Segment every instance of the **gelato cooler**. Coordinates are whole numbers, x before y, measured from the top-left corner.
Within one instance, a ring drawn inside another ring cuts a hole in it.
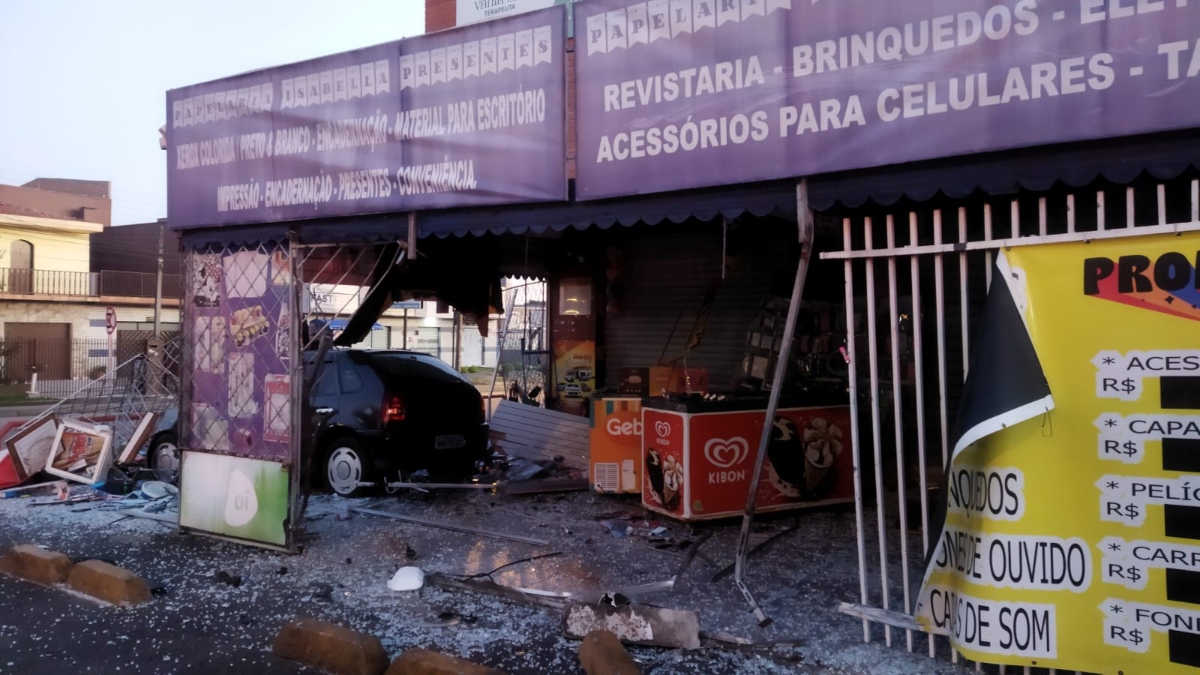
[[[590,479],[595,492],[621,493],[637,493],[641,491],[642,421],[642,397],[609,397],[593,399],[592,404],[590,443]]]
[[[648,398],[642,401],[641,449],[642,505],[648,509],[686,522],[743,515],[767,406],[766,396],[723,400]],[[848,405],[804,405],[794,401],[783,401],[775,416],[759,488],[756,512],[769,512],[854,501],[853,467],[849,445],[851,432]]]

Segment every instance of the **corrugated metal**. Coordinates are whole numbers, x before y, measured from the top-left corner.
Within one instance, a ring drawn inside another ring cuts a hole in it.
[[[630,235],[624,244],[623,289],[618,314],[605,319],[606,383],[617,383],[621,369],[659,365],[662,358],[669,360],[683,352],[708,289],[715,283],[720,283],[701,343],[686,359],[687,366],[708,368],[711,387],[724,389],[732,385],[745,350],[745,341],[752,314],[769,292],[771,277],[797,262],[789,258],[796,235],[795,225],[776,220],[742,222],[739,237],[744,241],[725,280],[721,281],[722,255],[722,227],[720,222],[691,223],[678,227],[646,228]]]

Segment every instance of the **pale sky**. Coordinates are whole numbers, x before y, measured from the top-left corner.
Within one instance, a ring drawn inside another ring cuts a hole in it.
[[[158,128],[166,123],[165,91],[252,70],[383,43],[424,32],[424,0],[122,0],[0,0],[0,183],[18,185],[36,177],[106,180],[112,182],[113,224],[148,222],[166,216],[166,152],[160,150]]]

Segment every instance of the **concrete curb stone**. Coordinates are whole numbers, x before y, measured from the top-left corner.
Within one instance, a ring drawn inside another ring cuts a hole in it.
[[[302,663],[338,675],[381,675],[389,667],[389,658],[378,638],[329,623],[309,618],[302,618],[288,623],[282,628],[273,645],[273,651],[277,656]]]
[[[0,557],[0,571],[31,581],[46,585],[54,585],[66,582],[72,566],[70,558],[61,553],[47,550],[33,545],[20,545],[12,548]]]
[[[89,560],[73,565],[67,578],[68,587],[78,592],[120,606],[136,605],[151,601],[152,597],[149,586],[146,581],[128,570],[99,560]]]
[[[584,639],[580,648],[579,655],[582,668],[589,675],[641,675],[642,671],[614,633],[604,630],[591,631]]]

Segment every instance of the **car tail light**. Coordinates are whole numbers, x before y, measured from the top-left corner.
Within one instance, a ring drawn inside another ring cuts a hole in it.
[[[403,399],[399,396],[392,396],[384,399],[382,421],[386,426],[389,422],[402,421],[406,418],[406,412]]]

